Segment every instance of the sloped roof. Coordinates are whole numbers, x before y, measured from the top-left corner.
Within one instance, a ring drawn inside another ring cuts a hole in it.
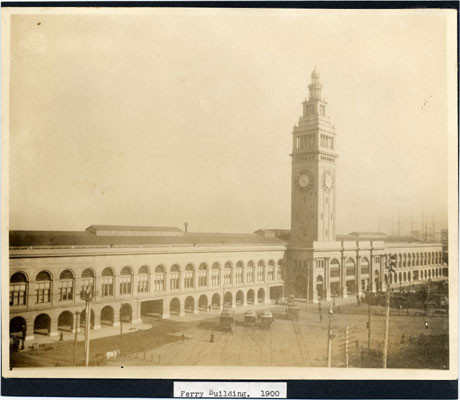
[[[267,238],[259,235],[251,234],[215,233],[189,233],[177,236],[99,236],[87,231],[18,231],[9,231],[10,247],[29,247],[76,246],[135,246],[142,245],[163,246],[186,245],[282,245],[285,243],[277,238]]]
[[[164,232],[181,232],[181,229],[174,227],[170,227],[148,226],[133,226],[111,225],[91,225],[85,230],[89,231],[93,230],[114,231],[144,231],[149,232],[147,231],[159,232],[157,231]]]

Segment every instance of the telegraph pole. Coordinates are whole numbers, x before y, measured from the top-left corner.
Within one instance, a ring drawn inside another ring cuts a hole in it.
[[[329,311],[329,318],[328,337],[328,344],[327,348],[328,354],[328,368],[331,368],[332,358],[332,325],[333,313],[332,306],[330,306]]]
[[[310,266],[308,266],[307,269],[307,279],[306,296],[306,310],[309,311],[309,307],[310,301],[309,296],[310,298]]]
[[[371,309],[370,300],[370,296],[368,296],[368,352],[370,352],[371,334]]]
[[[87,368],[89,365],[90,343],[90,335],[91,313],[91,302],[95,299],[96,293],[92,291],[92,288],[87,287],[86,290],[82,290],[80,294],[82,299],[86,302],[85,313],[86,313],[85,320],[85,364]]]
[[[75,332],[74,339],[74,343],[73,362],[73,366],[76,366],[76,358],[77,344],[78,338],[79,320],[79,314],[81,314],[77,311],[76,313],[75,311],[75,323],[74,328]]]
[[[120,336],[119,343],[120,353],[121,351],[122,341],[123,325],[122,314],[122,310],[123,304],[120,304],[119,318],[120,330]]]
[[[385,319],[384,338],[383,362],[383,368],[387,368],[388,345],[389,329],[390,304],[390,289],[389,278],[387,284],[386,301]],[[388,277],[390,277],[391,273],[395,272],[394,267],[396,267],[397,260],[396,259],[396,255],[388,255],[389,274]]]

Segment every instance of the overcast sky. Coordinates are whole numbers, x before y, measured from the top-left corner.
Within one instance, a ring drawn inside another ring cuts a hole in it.
[[[442,227],[447,221],[447,130],[446,31],[445,18],[378,11],[244,10],[151,10],[141,15],[13,15],[11,33],[10,194],[10,225],[11,229],[82,230],[91,224],[182,226],[188,220],[190,231],[250,232],[260,228],[290,228],[290,158],[292,129],[300,115],[312,69],[317,65],[328,104],[328,113],[337,129],[337,231],[373,230],[391,231],[391,220],[396,224],[399,210],[405,228],[411,217],[420,220],[423,210],[431,224],[433,214]]]

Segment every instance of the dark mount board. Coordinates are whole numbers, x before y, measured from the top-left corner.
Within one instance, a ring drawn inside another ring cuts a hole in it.
[[[458,381],[417,381],[391,380],[288,380],[288,398],[297,399],[434,399],[458,399]],[[117,379],[46,379],[2,378],[1,385],[1,395],[6,396],[86,397],[113,397],[170,398],[173,394],[173,380]]]

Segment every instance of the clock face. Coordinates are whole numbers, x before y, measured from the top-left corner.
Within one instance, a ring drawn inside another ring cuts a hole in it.
[[[330,189],[332,187],[333,183],[333,181],[332,176],[330,172],[325,172],[324,179],[324,184],[327,189]]]
[[[299,176],[298,181],[300,187],[305,188],[309,185],[310,181],[310,179],[308,175],[307,174],[303,174]]]

